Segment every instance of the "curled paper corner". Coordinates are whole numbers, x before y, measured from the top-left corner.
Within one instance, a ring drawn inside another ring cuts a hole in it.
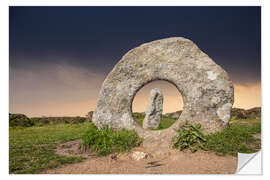
[[[261,151],[259,151],[255,153],[246,154],[248,153],[238,153],[238,164],[236,172],[236,174],[255,174],[259,175],[262,174],[261,159]]]

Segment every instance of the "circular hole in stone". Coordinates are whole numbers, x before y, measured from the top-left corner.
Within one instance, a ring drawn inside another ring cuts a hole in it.
[[[159,88],[162,92],[163,96],[163,105],[162,116],[159,124],[158,127],[154,128],[150,128],[150,129],[155,130],[160,130],[165,129],[171,126],[178,119],[181,114],[183,107],[183,102],[181,94],[175,86],[171,83],[167,81],[161,80],[157,80],[151,82],[147,84],[138,91],[135,96],[132,103],[132,111],[134,120],[141,126],[143,127],[143,122],[145,118],[145,115],[147,107],[149,103],[150,98],[149,100],[151,90],[155,88]]]

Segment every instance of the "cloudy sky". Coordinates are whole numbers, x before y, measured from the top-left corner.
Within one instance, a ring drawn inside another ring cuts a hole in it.
[[[261,105],[261,19],[261,11],[259,7],[10,7],[9,11],[10,15],[10,53],[9,64],[10,72],[9,77],[10,83],[9,88],[10,112],[17,113],[23,113],[29,116],[70,116],[79,115],[83,116],[89,111],[95,109],[97,97],[102,83],[113,67],[127,51],[141,44],[155,40],[170,37],[185,37],[197,44],[199,48],[210,56],[213,60],[227,71],[235,87],[235,102],[234,107],[249,108]],[[174,86],[166,82],[157,81],[147,85],[137,93],[133,103],[133,111],[145,111],[150,89],[156,87],[161,87],[165,96],[164,112],[172,112],[182,108],[181,96]]]

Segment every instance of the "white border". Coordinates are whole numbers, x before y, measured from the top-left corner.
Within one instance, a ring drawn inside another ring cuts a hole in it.
[[[268,127],[270,129],[270,112],[267,107],[270,107],[270,87],[269,83],[270,71],[270,58],[269,54],[270,42],[270,30],[269,26],[270,18],[269,0],[180,0],[182,2],[169,0],[164,1],[158,0],[154,1],[138,0],[129,1],[127,0],[106,0],[93,1],[79,0],[75,1],[67,0],[45,0],[41,1],[33,0],[7,0],[5,1],[1,1],[0,18],[1,25],[0,42],[1,57],[0,64],[0,68],[1,75],[0,77],[2,86],[0,95],[1,103],[0,109],[1,113],[1,155],[1,177],[6,176],[8,178],[20,178],[34,179],[38,178],[42,179],[53,178],[58,178],[58,175],[43,176],[19,175],[8,175],[8,129],[7,113],[8,113],[8,61],[9,56],[8,53],[8,6],[64,6],[112,6],[140,6],[197,6],[262,6],[262,74],[263,72],[262,81],[262,106],[263,114],[262,112],[263,126],[263,139],[270,139]],[[161,179],[168,177],[174,179],[184,178],[187,179],[192,179],[195,177],[209,180],[219,178],[241,178],[245,179],[254,178],[265,178],[269,179],[270,169],[269,163],[265,163],[270,160],[269,149],[269,141],[263,141],[263,152],[269,152],[267,153],[263,153],[263,176],[229,176],[231,177],[217,175],[201,176],[186,175],[181,177],[172,175],[162,176],[154,176],[154,178]],[[92,178],[101,178],[124,179],[129,178],[134,179],[151,177],[149,176],[137,176],[139,175],[127,176],[120,175],[116,176],[105,176],[95,175],[87,176],[79,175],[75,177],[78,177],[87,179]],[[74,176],[65,175],[60,178],[70,179],[74,179]]]

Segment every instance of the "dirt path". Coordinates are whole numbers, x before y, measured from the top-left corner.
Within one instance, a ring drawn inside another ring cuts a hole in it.
[[[160,149],[152,148],[136,147],[129,152],[105,156],[105,157],[92,157],[85,153],[81,155],[87,159],[80,163],[64,165],[54,169],[47,170],[42,172],[44,174],[232,174],[236,171],[237,165],[237,157],[229,156],[218,156],[212,152],[197,151],[195,154],[188,151],[182,152],[172,149]],[[75,155],[80,153],[77,151],[79,140],[66,143],[57,149],[57,154],[66,155]],[[147,153],[147,157],[140,160],[135,160],[131,157],[135,151]]]

